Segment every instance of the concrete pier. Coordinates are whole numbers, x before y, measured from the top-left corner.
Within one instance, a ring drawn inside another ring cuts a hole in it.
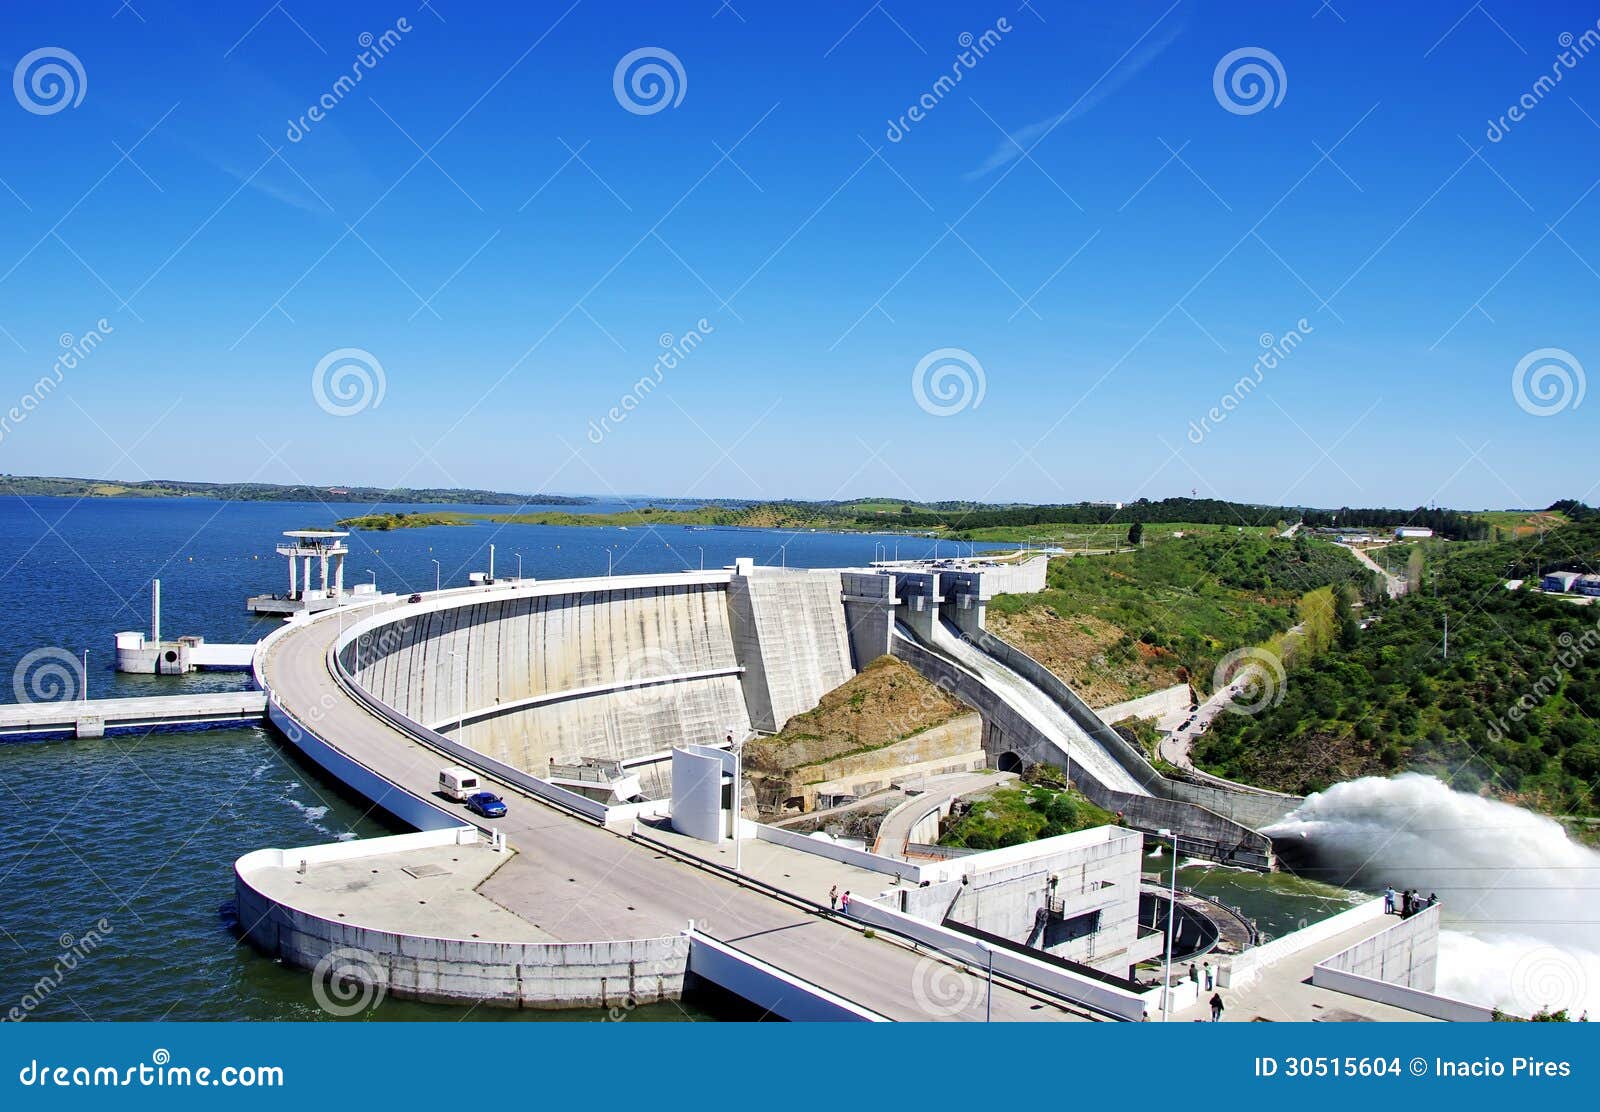
[[[254,723],[263,719],[266,699],[261,691],[232,692],[112,699],[25,703],[0,705],[0,737],[64,735],[85,738],[100,737],[107,733],[165,727]]]

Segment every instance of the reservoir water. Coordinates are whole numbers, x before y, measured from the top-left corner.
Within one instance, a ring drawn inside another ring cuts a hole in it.
[[[235,939],[229,918],[233,860],[253,848],[298,846],[393,832],[262,728],[119,735],[101,740],[0,742],[0,1018],[14,1007],[26,1018],[114,1020],[323,1020],[306,972],[287,969]],[[47,676],[24,661],[55,662],[56,697],[80,697],[77,669],[60,667],[88,650],[88,698],[244,688],[244,674],[210,673],[179,677],[126,676],[111,671],[114,632],[149,629],[149,580],[163,580],[163,636],[197,634],[221,642],[257,641],[274,623],[245,613],[246,596],[285,589],[288,569],[273,547],[284,529],[328,527],[364,506],[182,499],[7,498],[0,503],[0,701],[14,701]],[[496,574],[530,577],[555,578],[606,573],[608,551],[617,574],[723,566],[742,556],[799,567],[863,563],[898,547],[901,557],[932,554],[933,542],[918,538],[739,529],[553,527],[485,524],[352,534],[347,580],[374,578],[383,590],[431,590],[437,561],[443,585],[465,585],[468,572],[487,568],[487,545],[496,544]],[[607,1012],[545,1012],[435,1006],[385,999],[370,1019],[514,1020],[623,1018]],[[636,1009],[624,1018],[671,1021],[724,1017],[727,1007],[669,1003]],[[469,510],[462,506],[386,505],[383,510]],[[578,511],[609,512],[627,507],[597,502]]]
[[[305,972],[286,969],[235,940],[228,916],[234,859],[251,849],[305,845],[392,832],[261,728],[119,736],[95,741],[0,742],[0,1018],[16,1007],[28,1018],[116,1020],[324,1019]],[[1440,892],[1447,930],[1441,942],[1440,991],[1526,1013],[1544,1007],[1600,1008],[1600,855],[1573,842],[1556,822],[1520,809],[1457,793],[1426,777],[1405,776],[1337,785],[1271,832],[1300,844],[1303,876],[1263,875],[1184,861],[1178,883],[1239,907],[1271,937],[1337,912],[1387,883]],[[231,642],[259,640],[273,625],[244,612],[245,597],[286,588],[286,562],[272,550],[283,529],[329,526],[365,506],[156,499],[9,498],[0,499],[0,702],[18,700],[35,676],[20,665],[42,649],[59,665],[88,651],[89,698],[246,687],[242,673],[141,678],[110,669],[114,632],[149,627],[149,580],[163,580],[163,633]],[[761,563],[819,567],[863,563],[881,555],[934,555],[934,542],[920,538],[718,528],[581,528],[481,524],[353,534],[346,578],[374,578],[384,590],[431,590],[437,561],[443,585],[463,585],[495,543],[497,573],[541,578],[605,574],[608,554],[618,574],[720,566],[747,555]],[[662,1004],[619,1015],[431,1006],[387,999],[370,1016],[377,1019],[513,1020],[630,1018],[668,1021],[728,1017],[727,1005]],[[70,968],[40,1000],[37,986],[65,957]],[[57,668],[56,678],[79,697],[78,670]],[[464,507],[386,506],[410,511]],[[593,513],[626,508],[594,503]],[[1158,855],[1145,868],[1165,871]]]

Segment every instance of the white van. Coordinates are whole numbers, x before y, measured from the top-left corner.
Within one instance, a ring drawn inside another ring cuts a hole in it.
[[[439,792],[449,798],[458,802],[464,802],[472,795],[481,790],[478,773],[462,767],[445,767],[439,772]]]

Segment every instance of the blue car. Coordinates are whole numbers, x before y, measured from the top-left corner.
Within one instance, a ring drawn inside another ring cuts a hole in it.
[[[505,816],[507,812],[506,806],[501,798],[491,792],[478,792],[468,797],[466,804],[467,808],[474,813],[487,818],[497,818]]]

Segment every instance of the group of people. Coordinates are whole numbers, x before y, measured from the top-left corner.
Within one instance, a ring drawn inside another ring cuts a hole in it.
[[[1398,895],[1391,885],[1384,890],[1385,914],[1399,914],[1404,918],[1408,918],[1426,908],[1436,905],[1439,899],[1436,893],[1431,894],[1425,899],[1414,889],[1408,889]]]
[[[1197,997],[1202,984],[1205,991],[1212,991],[1215,986],[1215,974],[1209,962],[1203,963],[1203,971],[1191,962],[1187,970],[1188,979],[1197,987]],[[1212,1022],[1219,1022],[1224,1009],[1224,1004],[1219,992],[1214,992],[1209,1001]]]
[[[829,890],[830,910],[842,912],[848,916],[851,897],[849,890],[845,890],[841,897],[837,884]]]

